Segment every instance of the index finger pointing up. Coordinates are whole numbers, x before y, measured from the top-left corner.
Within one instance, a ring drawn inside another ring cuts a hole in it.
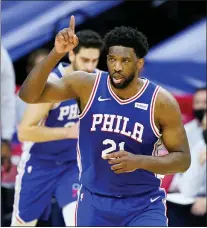
[[[72,15],[70,19],[69,25],[69,29],[70,27],[71,29],[75,34],[75,17]]]

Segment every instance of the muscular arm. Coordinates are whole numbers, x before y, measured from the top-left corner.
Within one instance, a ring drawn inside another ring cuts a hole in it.
[[[61,59],[64,55],[75,48],[78,44],[78,38],[75,34],[75,17],[71,16],[69,24],[69,27],[62,30],[56,35],[55,42],[55,46],[48,56],[38,64],[36,66],[30,73],[27,77],[22,86],[19,93],[20,98],[27,103],[34,103],[57,102],[62,101],[73,98],[79,99],[80,87],[76,85],[84,83],[84,78],[78,76],[84,73],[77,72],[73,73],[69,76],[62,78],[54,83],[46,81],[50,73],[55,66]]]
[[[48,82],[47,80],[50,73],[55,66],[64,55],[56,52],[55,47],[47,57],[33,68],[33,69],[27,77],[20,89],[19,96],[21,99],[27,103],[57,102],[73,98],[79,98],[74,88],[76,84],[75,82],[79,79],[78,74],[79,76],[80,72],[75,72],[70,74],[70,75],[55,81],[56,82]]]
[[[95,74],[90,74],[85,72],[79,71],[74,72],[67,75],[60,79],[53,81],[48,80],[48,76],[58,61],[60,55],[53,49],[49,55],[42,62],[38,63],[34,69],[29,74],[21,87],[19,94],[20,98],[27,103],[33,104],[42,103],[57,103],[66,100],[74,98],[82,102],[82,109],[88,100],[96,78]]]
[[[189,168],[191,160],[189,148],[185,130],[181,119],[181,115],[180,110],[178,104],[173,96],[164,89],[160,89],[158,93],[155,105],[154,119],[157,127],[161,131],[162,135],[161,139],[167,150],[168,150],[169,154],[160,157],[152,156],[140,155],[136,155],[126,151],[121,151],[110,153],[104,156],[103,159],[109,159],[108,163],[112,165],[111,168],[114,172],[118,174],[123,173],[132,172],[138,169],[142,169],[147,170],[154,173],[161,174],[168,174],[180,172],[185,172]]]
[[[49,103],[44,103],[40,104],[29,104],[25,112],[21,123],[18,128],[18,136],[20,141],[21,141],[44,142],[49,141],[65,139],[70,138],[77,138],[77,125],[74,125],[70,128],[59,127],[55,127],[53,128],[44,126],[40,124],[42,120],[47,117],[47,115],[49,111],[53,104]]]
[[[159,124],[162,135],[162,141],[169,153],[169,154],[162,156],[158,157],[152,156],[144,156],[141,167],[142,168],[151,172],[161,174],[168,174],[180,172],[184,172],[190,167],[191,160],[188,142],[185,130],[182,122],[180,110],[178,104],[172,95],[165,90],[160,88],[157,98],[155,108],[155,121]]]

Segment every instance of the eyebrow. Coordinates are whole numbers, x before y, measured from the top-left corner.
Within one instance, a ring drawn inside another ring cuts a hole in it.
[[[132,58],[128,56],[126,57],[120,56],[124,59],[130,59]],[[109,57],[115,57],[115,55],[108,54]]]
[[[91,58],[85,57],[81,57],[80,58],[85,59],[89,59]],[[99,58],[94,58],[91,60],[97,60]]]

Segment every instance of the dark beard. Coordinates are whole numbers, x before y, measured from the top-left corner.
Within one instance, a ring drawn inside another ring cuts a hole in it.
[[[130,75],[128,78],[123,81],[123,83],[117,84],[114,83],[113,78],[109,73],[109,75],[111,84],[112,84],[114,88],[120,89],[124,89],[125,88],[132,82],[135,77],[135,74]]]
[[[193,113],[196,119],[201,123],[205,113],[206,109],[199,109],[197,110],[193,110]]]
[[[207,129],[203,130],[203,137],[206,144],[207,144]]]

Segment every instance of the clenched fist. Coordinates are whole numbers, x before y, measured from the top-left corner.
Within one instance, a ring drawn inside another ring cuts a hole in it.
[[[55,47],[56,51],[60,54],[66,53],[74,49],[78,44],[78,38],[75,34],[75,17],[73,16],[71,16],[69,24],[69,27],[62,30],[56,35],[55,42]]]

